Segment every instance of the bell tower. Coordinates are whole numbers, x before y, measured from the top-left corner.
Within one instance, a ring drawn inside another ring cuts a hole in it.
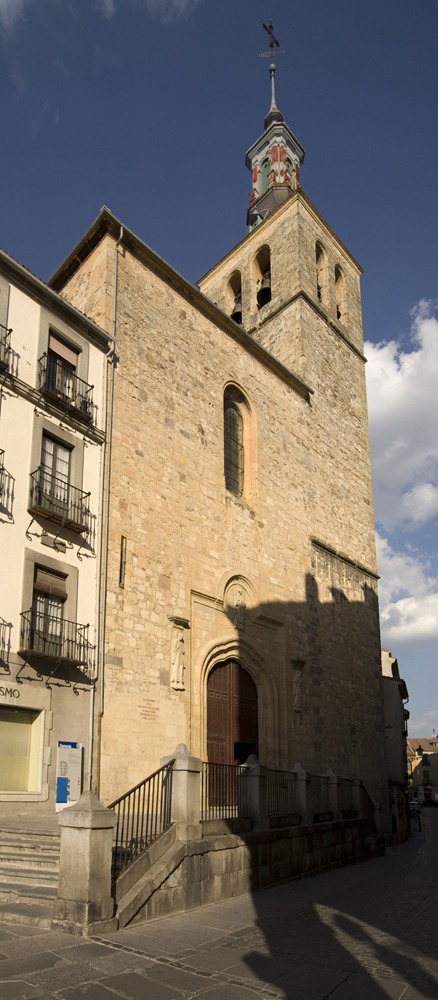
[[[251,172],[252,184],[247,220],[248,230],[252,230],[258,225],[272,212],[295,190],[300,187],[299,174],[300,167],[306,153],[285,122],[282,114],[276,106],[275,81],[276,66],[273,60],[274,47],[280,45],[273,33],[273,25],[263,25],[269,36],[269,52],[261,54],[270,56],[271,105],[268,113],[264,120],[264,132],[246,153],[246,165]]]

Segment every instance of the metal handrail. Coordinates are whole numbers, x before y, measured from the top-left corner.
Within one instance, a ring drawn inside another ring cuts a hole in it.
[[[9,367],[9,360],[11,347],[10,344],[10,337],[12,330],[0,323],[0,367],[8,369]]]
[[[21,613],[21,625],[20,648],[21,652],[32,653],[42,657],[64,661],[82,668],[87,672],[92,670],[91,655],[93,648],[88,639],[88,633],[89,625],[81,625],[75,622],[59,618],[32,608]]]
[[[173,759],[110,804],[108,809],[114,809],[117,819],[114,837],[113,852],[112,877],[114,879],[145,851],[154,841],[171,826],[172,777],[174,760]]]
[[[59,403],[72,407],[86,422],[93,422],[94,415],[93,392],[94,386],[87,383],[72,372],[70,368],[59,359],[45,353],[38,361],[39,369],[39,390],[54,398]]]
[[[90,531],[90,509],[85,503],[91,494],[71,485],[67,482],[52,475],[51,469],[42,465],[31,474],[29,511],[33,511],[81,531]]]
[[[203,762],[201,778],[201,820],[222,819],[228,820],[238,817],[247,817],[248,813],[247,804],[247,767],[243,765],[232,765]]]

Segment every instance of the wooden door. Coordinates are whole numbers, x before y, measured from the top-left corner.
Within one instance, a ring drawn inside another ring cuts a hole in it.
[[[207,681],[207,754],[209,763],[240,764],[245,763],[250,754],[258,754],[258,717],[257,688],[249,675],[236,660],[228,660],[213,669]]]

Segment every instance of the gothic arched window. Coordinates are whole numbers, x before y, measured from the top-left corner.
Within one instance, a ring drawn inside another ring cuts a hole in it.
[[[244,426],[243,417],[239,407],[230,393],[226,391],[224,399],[224,462],[225,484],[227,489],[236,496],[242,497],[244,488]]]

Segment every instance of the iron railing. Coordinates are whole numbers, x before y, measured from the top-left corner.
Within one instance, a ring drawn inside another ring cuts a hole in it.
[[[9,369],[10,355],[11,348],[10,341],[11,330],[2,324],[0,324],[0,369]]]
[[[310,774],[310,803],[313,816],[316,817],[321,814],[327,814],[330,810],[329,787],[329,778],[325,776]]]
[[[44,354],[39,360],[39,387],[40,391],[54,399],[56,403],[67,408],[72,407],[75,411],[75,415],[90,424],[94,421],[93,386],[76,376],[70,367],[62,362],[58,357],[54,357],[49,354]]]
[[[113,847],[112,879],[114,879],[138,857],[162,834],[171,826],[172,779],[174,759],[168,763],[110,804],[109,808],[115,811],[117,819]]]
[[[90,528],[90,511],[86,503],[91,494],[72,486],[64,480],[53,476],[50,469],[45,466],[41,466],[31,474],[29,512],[39,514],[79,532],[88,532]]]
[[[83,625],[42,612],[33,608],[21,613],[21,620],[20,653],[26,655],[32,654],[44,658],[61,661],[81,668],[87,673],[91,673],[93,668],[92,657],[93,648],[88,639],[89,624]]]
[[[7,622],[2,618],[0,616],[0,661],[7,665],[9,658],[10,634],[11,628],[11,624]]]
[[[243,765],[231,765],[203,762],[201,780],[201,820],[220,819],[232,819],[238,817],[244,817],[248,816],[247,803],[247,767]]]
[[[354,797],[354,783],[353,779],[339,777],[338,780],[337,790],[338,800],[338,811],[343,815],[346,813],[357,813]]]
[[[375,826],[375,809],[374,804],[365,786],[361,782],[360,798],[361,806],[360,811],[360,815],[366,818],[370,823],[370,825]]]
[[[5,480],[4,457],[4,450],[0,448],[0,502],[5,489],[5,485],[4,478]]]
[[[300,812],[297,804],[296,783],[296,774],[293,772],[274,770],[269,769],[267,778],[268,816],[280,816]]]

